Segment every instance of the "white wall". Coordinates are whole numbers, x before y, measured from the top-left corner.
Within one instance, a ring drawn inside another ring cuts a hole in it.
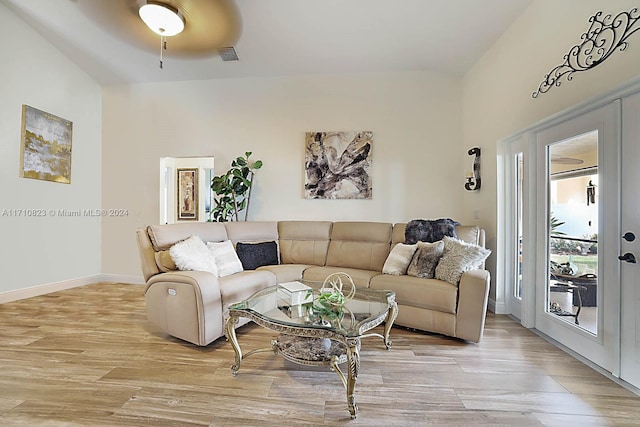
[[[580,42],[580,37],[589,27],[588,18],[600,10],[615,15],[621,11],[628,11],[639,4],[633,0],[612,0],[605,2],[594,0],[568,1],[546,0],[535,0],[530,6],[508,30],[466,75],[463,82],[463,100],[464,146],[480,145],[483,150],[483,188],[480,192],[464,194],[465,221],[469,221],[473,209],[480,209],[480,224],[487,229],[488,245],[494,252],[487,264],[494,278],[497,258],[505,255],[496,253],[496,215],[497,195],[496,168],[496,142],[536,122],[565,109],[616,87],[640,74],[640,32],[629,38],[629,47],[623,52],[616,52],[598,67],[588,71],[574,74],[572,81],[566,82],[533,100],[531,96],[547,72],[563,62],[563,57],[572,47]],[[496,300],[496,287],[492,286],[490,298]],[[505,285],[498,283],[498,289]]]
[[[401,73],[214,80],[110,87],[103,90],[103,208],[128,208],[129,217],[105,219],[103,233],[103,273],[141,276],[134,234],[136,228],[158,222],[158,170],[160,157],[215,156],[216,175],[226,171],[232,159],[248,151],[254,152],[252,158],[264,160],[264,167],[257,172],[249,220],[317,219],[403,222],[415,218],[462,217],[463,177],[462,160],[467,154],[461,149],[462,131],[461,79],[424,72]],[[320,130],[370,130],[374,132],[373,161],[373,200],[307,200],[303,198],[305,132]]]
[[[100,208],[101,156],[101,89],[98,85],[43,38],[0,3],[0,49],[3,57],[0,70],[0,185],[2,196],[0,204],[0,234],[3,239],[0,251],[3,279],[0,283],[0,293],[61,281],[98,275],[101,271],[101,226],[99,218],[55,217],[48,210],[68,209]],[[21,104],[27,104],[73,122],[71,184],[62,184],[19,177],[20,157]],[[44,209],[48,214],[44,217],[9,216],[9,211],[17,209]]]

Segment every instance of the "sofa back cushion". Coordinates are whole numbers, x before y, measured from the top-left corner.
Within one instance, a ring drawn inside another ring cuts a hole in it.
[[[227,232],[223,223],[211,222],[179,222],[181,223],[148,226],[147,231],[154,250],[159,251],[168,250],[173,245],[194,235],[198,236],[203,242],[216,242],[228,240]]]
[[[382,271],[383,265],[389,254],[392,234],[392,225],[388,223],[366,222],[335,222],[332,229],[326,264],[330,266],[361,269],[377,271]]]
[[[280,260],[281,264],[302,264],[324,266],[326,261],[333,222],[327,221],[279,221],[278,228],[280,255]]]
[[[235,221],[224,223],[228,237],[234,244],[241,242],[250,243],[276,241],[278,240],[278,223],[271,221]]]
[[[484,230],[479,228],[478,226],[471,226],[461,225],[456,227],[456,234],[458,239],[485,247],[485,237]],[[396,223],[393,227],[392,246],[398,243],[405,243],[405,233],[406,223]]]
[[[470,243],[485,247],[485,237],[484,230],[479,228],[478,226],[456,226],[456,232],[458,239]]]

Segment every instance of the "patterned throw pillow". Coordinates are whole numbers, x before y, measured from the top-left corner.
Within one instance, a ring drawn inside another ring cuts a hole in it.
[[[417,242],[417,250],[410,263],[407,271],[407,275],[423,278],[434,278],[435,270],[438,263],[443,254],[444,248],[443,240],[431,243],[423,242]]]
[[[206,244],[197,236],[194,235],[189,238],[175,244],[169,249],[169,254],[175,265],[180,270],[207,271],[217,276],[218,272],[217,266],[214,258],[208,249]]]
[[[490,255],[491,251],[478,245],[473,244],[449,237],[444,237],[444,253],[435,270],[435,278],[446,281],[457,286],[461,277],[464,272],[480,268],[482,264],[487,258]]]
[[[218,277],[224,277],[239,272],[243,271],[242,264],[235,251],[232,242],[229,240],[221,242],[209,242],[206,244],[212,256],[214,257],[216,266],[218,270]]]
[[[383,267],[382,273],[393,275],[403,275],[407,273],[407,269],[417,249],[417,245],[397,244],[391,251],[386,260]]]
[[[278,252],[277,243],[274,241],[267,241],[269,242],[251,243],[244,243],[238,242],[236,245],[236,252],[242,264],[244,270],[254,270],[259,267],[267,265],[278,265]]]

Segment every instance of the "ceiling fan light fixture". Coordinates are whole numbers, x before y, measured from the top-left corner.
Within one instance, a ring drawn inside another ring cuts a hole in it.
[[[167,37],[176,35],[180,33],[184,30],[185,23],[182,15],[179,10],[169,5],[159,2],[154,2],[148,1],[139,8],[139,16],[143,21],[152,31],[161,36]]]

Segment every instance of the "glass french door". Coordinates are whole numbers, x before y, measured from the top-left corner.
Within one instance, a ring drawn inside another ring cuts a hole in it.
[[[619,101],[547,128],[536,133],[536,145],[538,164],[536,186],[537,203],[536,210],[536,270],[535,327],[545,334],[611,372],[617,372],[619,328],[618,322],[620,282],[618,257],[619,235],[620,174],[619,155],[620,146],[619,125],[620,106]]]

